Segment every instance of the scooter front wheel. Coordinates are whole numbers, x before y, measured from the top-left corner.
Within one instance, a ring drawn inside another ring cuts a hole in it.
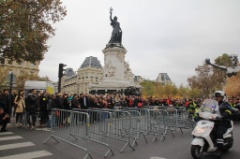
[[[203,154],[203,150],[201,146],[197,145],[192,145],[191,148],[191,154],[194,159],[200,159],[201,158]]]

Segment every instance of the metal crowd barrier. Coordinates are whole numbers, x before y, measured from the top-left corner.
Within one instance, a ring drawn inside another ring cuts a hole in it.
[[[135,110],[139,112],[143,117],[142,117],[143,119],[146,114],[150,117],[145,118],[148,121],[146,122],[148,126],[147,129],[145,128],[149,134],[153,134],[155,136],[153,140],[154,142],[158,135],[162,135],[161,140],[166,138],[165,137],[166,133],[167,135],[167,131],[171,131],[172,136],[174,137],[174,133],[172,133],[178,129],[178,127],[181,131],[181,133],[183,133],[182,129],[186,129],[193,128],[195,123],[193,120],[192,116],[187,110],[182,108],[178,109],[175,108],[170,106],[149,106],[148,109],[142,108],[125,108],[125,110]]]
[[[177,121],[178,121],[177,125],[180,129],[183,134],[182,129],[193,129],[195,125],[195,122],[193,118],[193,115],[188,112],[189,111],[184,108],[178,108],[180,109],[176,109],[177,117]]]
[[[165,111],[168,113],[166,121],[167,121],[166,125],[168,126],[171,131],[175,131],[178,127],[181,131],[181,133],[183,133],[182,129],[187,129],[194,128],[195,123],[193,118],[192,114],[191,114],[183,107],[176,108],[172,107],[168,106],[170,107],[165,107]],[[160,108],[160,110],[162,110],[161,105]],[[159,108],[159,107],[155,107],[155,108]]]
[[[112,116],[109,120],[109,128],[108,133],[107,133],[109,138],[110,138],[124,142],[125,142],[125,144],[120,151],[121,153],[128,145],[132,150],[136,151],[135,150],[131,144],[131,139],[134,138],[134,137],[131,131],[132,124],[131,121],[131,115],[128,111],[118,110],[110,110]]]
[[[108,119],[112,116],[110,112],[97,110],[88,109],[84,109],[74,108],[73,110],[75,111],[87,113],[89,116],[90,121],[89,128],[89,132],[88,130],[89,136],[89,140],[90,140],[97,143],[107,147],[108,149],[104,156],[105,158],[110,152],[113,156],[114,154],[114,153],[109,144],[107,139],[108,135],[107,132],[109,125],[109,123]]]
[[[130,130],[132,135],[131,136],[133,137],[133,141],[132,146],[137,145],[137,139],[139,139],[140,135],[142,135],[146,143],[148,142],[146,138],[147,135],[149,135],[148,126],[150,122],[148,113],[149,114],[148,110],[144,109],[137,109],[132,108],[128,109],[127,108],[124,110],[129,112],[131,117],[130,118],[131,126]]]
[[[46,139],[43,143],[44,144],[46,143],[52,138],[59,143],[61,141],[62,141],[78,148],[84,151],[85,151],[86,155],[85,154],[84,159],[88,158],[89,157],[93,159],[92,155],[88,153],[89,143],[89,127],[90,123],[89,116],[88,114],[83,112],[73,111],[58,109],[52,109],[51,116],[51,132],[50,137]],[[80,142],[78,142],[78,139],[84,139]],[[83,146],[79,145],[84,145],[84,148]],[[70,138],[72,137],[73,139]]]
[[[145,136],[148,134],[148,124],[149,120],[146,118],[150,117],[146,114],[149,112],[141,113],[140,112],[140,111],[134,108],[132,110],[124,108],[118,109],[120,108],[116,109],[96,109],[101,111],[103,111],[102,110],[111,112],[112,116],[112,118],[109,118],[109,121],[111,121],[111,125],[113,125],[112,129],[115,131],[114,133],[111,132],[110,134],[112,135],[111,138],[114,138],[118,140],[122,140],[123,136],[122,132],[126,133],[125,134],[125,141],[126,143],[124,147],[125,147],[128,145],[133,149],[134,144],[137,144],[136,140],[139,138],[139,135],[143,135],[146,142],[147,142],[147,140]],[[119,134],[117,134],[116,133],[116,128],[117,126],[121,135],[119,139]],[[129,144],[133,139],[131,146]],[[142,115],[145,114],[145,116]],[[122,148],[121,152],[123,150]]]
[[[160,136],[161,134],[161,140],[164,139],[165,139],[166,128],[165,127],[165,120],[162,113],[157,109],[153,109],[137,108],[125,108],[125,110],[131,112],[129,113],[133,116],[132,119],[132,124],[131,131],[136,133],[137,135],[133,144],[136,143],[137,145],[137,141],[136,141],[139,137],[139,135],[143,135],[144,138],[146,143],[148,142],[146,138],[146,136],[150,135],[154,135],[153,142],[157,140],[157,136]],[[135,118],[133,118],[134,117],[135,115]]]
[[[57,142],[62,141],[81,149],[86,152],[84,159],[88,157],[93,158],[88,152],[90,141],[97,143],[106,147],[107,151],[104,155],[105,158],[110,152],[113,156],[114,153],[110,145],[111,143],[111,139],[124,142],[124,146],[121,148],[120,153],[128,146],[133,150],[135,150],[133,146],[138,144],[138,140],[141,134],[143,136],[146,143],[148,142],[146,136],[153,135],[153,142],[157,140],[159,135],[161,137],[161,141],[165,138],[168,131],[171,131],[173,137],[174,137],[174,133],[178,128],[182,131],[183,128],[188,128],[193,127],[194,122],[186,109],[175,109],[174,107],[158,106],[154,107],[144,108],[122,108],[117,110],[115,109],[73,109],[72,111],[56,109],[52,109],[51,122],[51,134],[49,138],[43,143],[45,143],[51,138],[55,139]],[[78,139],[82,139],[85,142],[82,142],[85,147],[81,146],[76,142]],[[72,138],[76,140],[70,140],[72,136]]]
[[[135,150],[131,145],[130,143],[132,136],[130,129],[131,127],[130,116],[129,112],[125,111],[109,109],[74,109],[72,110],[86,112],[90,117],[89,135],[91,140],[98,142],[105,145],[108,145],[109,149],[109,150],[106,154],[110,152],[114,154],[110,147],[110,143],[109,139],[112,139],[120,141],[125,142],[125,145],[121,148],[120,152],[124,152],[123,151],[128,145],[131,149]]]

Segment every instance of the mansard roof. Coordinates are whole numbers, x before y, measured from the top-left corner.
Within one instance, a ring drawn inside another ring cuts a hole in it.
[[[101,66],[100,62],[97,57],[89,56],[91,57],[86,57],[84,61],[80,67],[81,69],[84,68],[95,68],[102,69],[102,64]]]
[[[159,73],[157,78],[156,81],[159,82],[172,82],[170,78],[167,73]]]

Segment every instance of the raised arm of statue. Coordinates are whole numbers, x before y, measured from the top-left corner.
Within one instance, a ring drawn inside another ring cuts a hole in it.
[[[110,12],[110,21],[112,22],[113,21],[112,16],[112,12]]]
[[[227,71],[227,67],[226,66],[222,66],[215,64],[213,64],[211,63],[209,58],[205,59],[206,64],[209,65],[214,66],[212,67],[218,68],[224,71]]]
[[[110,21],[113,21],[112,16],[112,12],[113,10],[110,6]]]

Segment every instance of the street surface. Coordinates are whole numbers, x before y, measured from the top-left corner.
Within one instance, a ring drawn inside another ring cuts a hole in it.
[[[55,140],[51,139],[45,144],[42,143],[49,137],[50,133],[49,131],[39,129],[35,130],[28,130],[24,128],[17,128],[14,126],[8,126],[8,132],[0,133],[0,159],[30,159],[34,158],[45,159],[81,159],[85,156],[85,152],[73,146],[63,142],[57,143]],[[121,154],[119,150],[123,147],[124,143],[119,141],[113,141],[111,146],[115,154],[114,156],[110,155],[107,156],[107,159],[192,159],[190,152],[192,138],[190,129],[184,129],[182,135],[179,129],[174,133],[176,137],[172,137],[171,133],[169,131],[165,140],[161,141],[159,136],[158,141],[152,142],[153,136],[147,136],[148,143],[146,143],[142,137],[137,141],[138,145],[134,146],[135,152],[127,146]],[[222,159],[238,159],[240,155],[239,149],[240,141],[240,122],[235,122],[234,137],[234,145],[232,149],[227,153],[223,154]],[[104,159],[104,155],[107,149],[104,146],[91,142],[90,143],[89,153],[96,159]],[[215,155],[211,154],[205,154],[202,159],[213,159]]]

